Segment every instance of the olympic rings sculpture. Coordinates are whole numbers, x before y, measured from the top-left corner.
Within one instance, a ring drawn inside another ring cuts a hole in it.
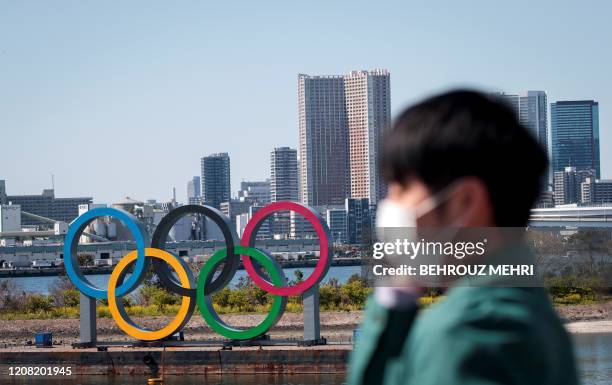
[[[125,333],[138,340],[151,341],[167,338],[183,328],[192,316],[196,305],[207,324],[216,332],[229,339],[240,340],[250,339],[263,334],[277,323],[284,312],[288,296],[300,295],[319,284],[326,275],[331,263],[330,252],[332,248],[330,232],[326,224],[316,211],[309,207],[295,202],[284,201],[272,203],[258,210],[247,224],[241,241],[227,217],[216,208],[202,205],[185,205],[170,211],[159,223],[151,238],[144,225],[133,215],[125,211],[113,208],[94,208],[81,215],[70,224],[64,243],[64,264],[68,277],[80,292],[91,298],[108,300],[110,312],[117,324]],[[278,211],[295,211],[311,223],[319,239],[320,255],[314,270],[308,278],[289,287],[283,270],[271,255],[254,247],[257,233],[266,218]],[[89,224],[99,217],[113,217],[124,223],[134,237],[136,248],[121,259],[113,270],[106,289],[99,288],[92,284],[79,268],[77,251],[79,239]],[[212,295],[229,284],[240,265],[240,258],[253,283],[273,296],[270,312],[260,324],[248,329],[238,329],[224,323],[213,308]],[[165,250],[166,238],[174,224],[182,217],[191,214],[198,214],[213,221],[220,229],[225,241],[225,247],[215,252],[204,264],[196,281],[188,265],[180,258]],[[120,298],[134,291],[143,281],[146,273],[151,266],[163,286],[171,292],[181,295],[182,300],[177,314],[169,324],[158,330],[150,330],[139,327],[129,317]],[[270,282],[258,268],[262,268],[269,274]],[[127,267],[134,265],[133,270],[127,278]],[[222,263],[221,271],[214,275]]]

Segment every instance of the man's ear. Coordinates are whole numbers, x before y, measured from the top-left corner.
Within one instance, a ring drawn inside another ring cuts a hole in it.
[[[454,225],[464,227],[490,227],[495,226],[494,213],[493,207],[488,189],[482,180],[476,177],[465,177],[458,184],[445,206],[445,210],[448,220],[448,225]]]

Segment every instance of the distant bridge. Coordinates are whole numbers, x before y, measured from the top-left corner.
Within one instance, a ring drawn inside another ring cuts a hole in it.
[[[38,259],[54,261],[63,259],[63,243],[58,243],[47,245],[0,247],[0,261],[27,262]],[[318,256],[319,250],[319,244],[318,239],[305,239],[301,240],[273,240],[257,241],[257,246],[274,255],[290,257],[295,257],[308,254]],[[98,242],[79,245],[79,254],[89,255],[94,259],[111,259],[118,260],[130,251],[135,249],[135,243],[131,241],[117,241],[113,242]],[[222,241],[180,241],[166,243],[166,249],[181,257],[207,256],[227,245]]]
[[[575,205],[566,205],[561,207],[549,208],[540,208],[531,210],[530,226],[539,227],[590,227],[595,228],[608,227],[612,227],[612,206],[590,207],[579,207]]]

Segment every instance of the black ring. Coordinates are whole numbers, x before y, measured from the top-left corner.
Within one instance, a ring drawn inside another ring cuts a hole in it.
[[[208,281],[205,288],[207,293],[212,293],[216,292],[229,284],[239,266],[240,261],[240,257],[234,254],[234,245],[238,243],[238,237],[235,231],[232,227],[231,222],[223,213],[213,207],[202,205],[185,205],[170,211],[159,223],[152,237],[151,246],[165,251],[165,245],[167,236],[174,224],[182,217],[188,214],[199,214],[211,219],[218,226],[222,233],[226,244],[227,254],[223,268],[216,279]],[[197,294],[196,288],[184,288],[176,279],[165,262],[154,258],[153,263],[153,268],[164,287],[170,291],[181,295],[196,298]]]

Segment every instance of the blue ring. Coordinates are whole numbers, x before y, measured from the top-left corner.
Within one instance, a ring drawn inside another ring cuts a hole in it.
[[[134,290],[139,284],[145,268],[146,257],[145,252],[146,243],[142,232],[143,228],[137,224],[137,219],[132,215],[124,211],[112,208],[103,207],[89,210],[74,220],[70,225],[64,241],[64,264],[68,277],[80,292],[92,298],[103,299],[108,299],[108,291],[100,289],[91,284],[84,276],[80,270],[76,253],[72,256],[72,243],[76,239],[78,246],[78,239],[82,234],[87,224],[97,217],[107,216],[114,217],[122,221],[129,229],[133,235],[136,243],[137,257],[133,272],[127,280],[116,289],[116,296],[122,296]]]

